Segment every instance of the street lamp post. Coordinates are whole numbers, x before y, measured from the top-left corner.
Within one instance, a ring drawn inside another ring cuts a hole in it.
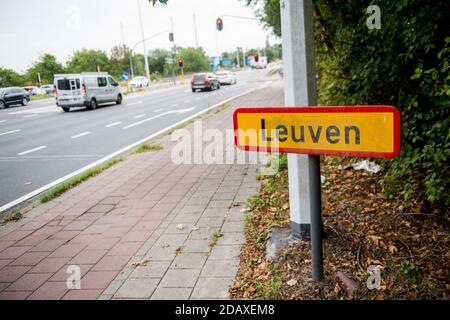
[[[166,30],[155,34],[140,41],[135,44],[130,50],[130,69],[132,77],[133,79],[134,77],[134,71],[132,59],[133,51],[136,47],[137,46],[147,40],[154,38],[163,34],[165,34],[169,33],[169,30]],[[147,57],[145,54],[145,58],[147,62]],[[149,80],[150,82],[150,77]]]
[[[137,0],[138,4],[139,13],[139,17],[141,29],[143,48],[144,50],[145,64],[147,79],[149,80],[149,84],[151,81],[150,74],[150,70],[148,61],[148,57],[146,49],[144,31],[142,19],[142,14],[141,9],[140,0]]]

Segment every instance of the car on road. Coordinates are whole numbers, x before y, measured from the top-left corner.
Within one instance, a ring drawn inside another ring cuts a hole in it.
[[[215,73],[221,85],[232,85],[237,83],[237,79],[235,73],[234,73],[230,71],[219,71]]]
[[[16,105],[20,104],[24,106],[26,106],[30,100],[30,95],[28,92],[21,88],[17,87],[10,87],[6,88],[0,88],[0,109],[11,106],[12,105]]]
[[[44,95],[45,93],[46,92],[42,89],[36,86],[27,86],[22,88],[22,89],[28,91],[30,95],[35,95],[33,96],[40,95]]]
[[[220,89],[220,82],[218,78],[215,74],[209,73],[198,73],[200,74],[195,74],[192,76],[191,83],[192,92],[196,92],[196,90],[211,90],[209,91]]]
[[[61,107],[65,112],[69,112],[72,107],[86,107],[90,110],[95,110],[99,104],[103,104],[112,103],[121,104],[123,99],[122,91],[117,81],[106,72],[83,72],[79,74],[56,74],[54,77],[55,93],[57,106]]]
[[[139,88],[148,87],[149,85],[149,81],[146,77],[140,76],[138,77],[134,77],[129,83],[129,87],[132,88]]]
[[[52,94],[54,89],[54,86],[50,84],[45,84],[47,85],[43,85],[39,88],[45,92],[45,94]]]

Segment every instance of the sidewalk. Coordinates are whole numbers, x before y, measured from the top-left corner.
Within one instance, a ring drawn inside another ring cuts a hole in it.
[[[23,220],[0,227],[0,299],[228,299],[228,288],[235,276],[238,267],[240,247],[245,241],[243,204],[257,189],[259,184],[255,177],[256,165],[175,165],[171,160],[171,150],[175,143],[167,136],[162,139],[162,151],[148,152],[133,156],[85,182],[49,203],[41,205],[30,211]],[[232,128],[232,114],[236,106],[266,106],[282,104],[282,82],[272,82],[269,87],[249,94],[230,103],[230,107],[203,120],[203,128],[217,128],[223,131],[227,128]],[[80,290],[68,290],[66,283],[73,265],[81,267]]]

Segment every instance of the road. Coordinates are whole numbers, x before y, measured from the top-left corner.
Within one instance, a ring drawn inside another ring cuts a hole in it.
[[[65,113],[50,100],[32,101],[27,107],[13,106],[0,111],[0,208],[14,201],[75,171],[85,167],[144,138],[160,131],[225,100],[265,84],[257,81],[256,71],[249,70],[238,73],[238,84],[231,86],[223,86],[218,91],[192,93],[189,86],[176,87],[155,92],[135,94],[125,97],[122,105],[112,105],[101,107],[94,111],[79,109]]]

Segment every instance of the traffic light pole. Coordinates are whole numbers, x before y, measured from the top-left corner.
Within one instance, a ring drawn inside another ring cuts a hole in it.
[[[313,14],[313,5],[312,0],[280,0],[283,52],[284,74],[284,85],[285,105],[290,106],[313,106],[317,104],[315,58]],[[311,238],[313,276],[313,280],[319,281],[323,279],[322,227],[321,210],[320,156],[288,154],[288,161],[289,187],[291,229],[292,237],[307,240]]]

